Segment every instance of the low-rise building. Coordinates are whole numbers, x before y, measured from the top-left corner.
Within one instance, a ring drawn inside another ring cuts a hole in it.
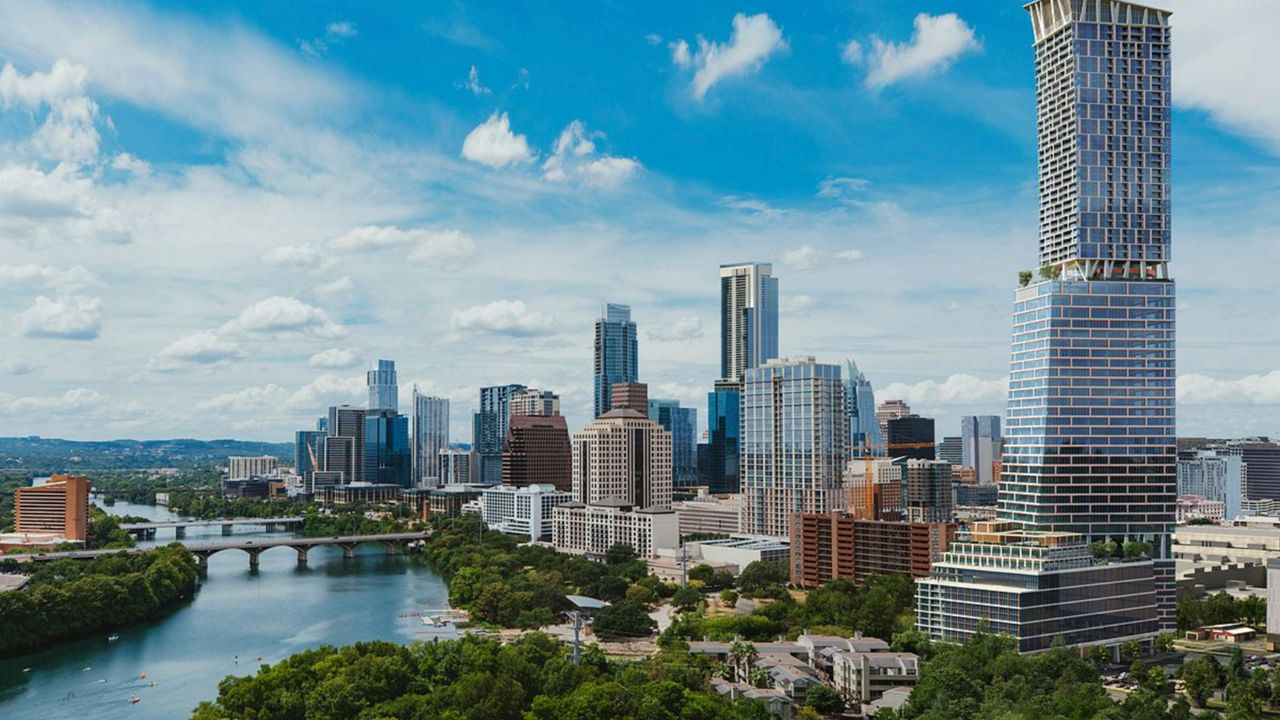
[[[1176,509],[1176,521],[1180,524],[1195,520],[1211,520],[1215,522],[1222,522],[1227,516],[1226,505],[1222,500],[1213,500],[1197,495],[1183,495],[1178,498]]]
[[[734,565],[740,570],[757,561],[765,561],[787,563],[790,556],[790,546],[787,541],[763,537],[739,536],[722,539],[695,541],[684,544],[691,559],[727,565]]]
[[[906,522],[860,519],[848,513],[806,513],[796,515],[793,524],[791,575],[792,584],[815,588],[840,577],[859,584],[872,574],[904,574],[917,578],[929,575],[933,562],[942,556],[955,536],[956,526],[950,523]]]
[[[46,481],[29,487],[19,487],[14,490],[14,526],[15,534],[47,535],[54,534],[68,541],[83,542],[87,535],[89,496],[91,484],[87,476],[55,475]]]
[[[678,517],[681,536],[702,533],[735,534],[740,533],[742,512],[741,496],[732,496],[728,498],[720,498],[712,496],[704,496],[689,500],[672,502],[672,507]]]
[[[325,487],[316,497],[317,501],[326,505],[363,504],[372,504],[396,502],[402,500],[402,492],[406,489],[399,485],[387,483],[351,483],[349,484]]]
[[[833,658],[833,684],[848,702],[859,705],[877,700],[887,691],[895,687],[915,685],[919,679],[919,657],[911,653],[885,652],[836,652]]]
[[[1280,533],[1274,527],[1252,526],[1185,525],[1176,527],[1173,538],[1173,555],[1175,559],[1222,564],[1247,564],[1264,565],[1271,557],[1280,557]]]
[[[553,484],[534,484],[521,487],[513,487],[504,485],[487,488],[482,492],[480,500],[482,518],[490,529],[510,534],[520,535],[534,541],[551,538],[554,507],[572,500],[572,493],[559,490]]]
[[[553,510],[553,545],[557,551],[603,559],[613,545],[628,545],[641,558],[653,557],[661,551],[674,552],[679,548],[678,516],[667,506],[639,508],[626,502],[605,500],[593,505],[586,505],[577,501],[556,505]]]

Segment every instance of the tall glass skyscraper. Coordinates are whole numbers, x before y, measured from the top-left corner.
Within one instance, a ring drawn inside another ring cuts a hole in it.
[[[874,391],[871,384],[851,358],[846,363],[844,383],[846,408],[849,416],[849,457],[860,457],[866,455],[881,456],[885,454],[884,441],[880,432],[880,426],[875,413],[876,409]]]
[[[1173,628],[1175,584],[1170,535],[1175,519],[1175,287],[1169,273],[1170,53],[1169,13],[1127,2],[1087,0],[1038,0],[1029,5],[1036,48],[1040,177],[1040,280],[1016,290],[1006,442],[999,495],[1000,515],[1025,529],[1077,532],[1087,540],[1139,541],[1150,544],[1160,626]]]
[[[398,392],[397,377],[394,360],[379,359],[375,369],[367,371],[368,401],[367,409],[398,411]]]
[[[415,387],[413,391],[413,476],[415,484],[423,486],[438,486],[443,484],[440,462],[440,451],[448,447],[449,437],[449,419],[450,405],[448,399],[422,394]]]
[[[670,399],[648,399],[648,417],[670,432],[672,437],[672,462],[673,480],[676,487],[689,487],[697,484],[697,412],[696,408],[687,408],[680,405],[679,401]]]
[[[611,409],[611,386],[616,383],[633,383],[638,381],[638,344],[635,324],[631,319],[630,306],[610,303],[604,306],[602,315],[595,323],[594,358],[594,416],[599,417]]]
[[[978,483],[988,485],[994,482],[994,468],[993,463],[1001,459],[1001,424],[999,416],[965,416],[961,418],[961,455],[960,464],[975,470]]]
[[[366,482],[413,488],[412,471],[412,455],[409,438],[409,418],[390,410],[371,410],[366,414],[364,440],[365,455],[364,462]]]
[[[502,482],[502,470],[503,448],[509,425],[511,395],[516,392],[527,388],[523,385],[512,385],[480,387],[480,407],[473,416],[473,441],[472,448],[476,454],[477,467],[472,471],[477,482],[496,485]]]
[[[723,380],[716,383],[713,390],[708,395],[708,414],[707,445],[698,462],[700,479],[708,488],[711,493],[739,493],[740,487],[741,383]]]
[[[720,266],[721,292],[721,379],[741,383],[745,371],[778,356],[778,279],[772,276],[772,264],[752,262]]]

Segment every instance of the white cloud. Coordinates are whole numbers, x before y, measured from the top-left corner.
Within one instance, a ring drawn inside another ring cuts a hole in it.
[[[311,382],[293,393],[287,402],[291,406],[317,411],[330,405],[354,401],[364,396],[367,391],[364,375],[344,376],[332,373],[326,373],[317,377]]]
[[[133,175],[141,177],[145,177],[150,175],[152,171],[152,167],[148,162],[128,153],[117,153],[112,160],[111,166],[115,169],[125,171]]]
[[[903,400],[915,410],[917,405],[922,408],[952,405],[999,405],[1007,400],[1008,378],[993,380],[984,380],[968,374],[952,374],[942,382],[927,380],[912,384],[892,383],[876,393],[878,401],[894,399]]]
[[[203,411],[214,411],[220,413],[251,413],[275,410],[289,397],[288,391],[274,383],[263,386],[246,388],[238,391],[221,394],[197,404],[195,409]]]
[[[36,298],[32,306],[17,315],[15,321],[19,333],[27,337],[84,340],[97,339],[101,328],[100,298],[77,295],[60,296],[54,299],[43,295]]]
[[[822,198],[841,199],[845,198],[852,194],[865,190],[870,186],[870,181],[862,178],[844,177],[828,177],[819,183],[817,196]]]
[[[275,247],[260,256],[261,263],[272,266],[315,271],[322,270],[332,265],[333,260],[328,254],[308,243],[296,245],[288,245]]]
[[[864,259],[864,254],[861,250],[849,248],[845,250],[837,251],[834,255],[836,259],[844,261],[856,261]]]
[[[475,96],[491,95],[491,90],[481,84],[477,66],[473,65],[469,69],[467,82],[463,86]]]
[[[681,39],[671,45],[673,62],[679,67],[695,69],[691,86],[694,99],[701,101],[712,87],[724,79],[745,75],[758,71],[771,55],[788,48],[779,26],[765,13],[748,16],[740,13],[733,17],[733,31],[729,42],[725,44],[709,41],[699,35],[697,53],[692,53],[687,43]]]
[[[607,155],[596,155],[596,145],[593,138],[603,137],[602,133],[588,131],[584,123],[576,119],[563,129],[558,137],[551,154],[543,164],[543,179],[553,182],[575,181],[587,186],[608,190],[616,188],[634,176],[642,167],[637,160]]]
[[[1186,374],[1178,377],[1177,390],[1177,400],[1179,404],[1196,405],[1280,405],[1280,369],[1263,374],[1250,375],[1234,380],[1221,380],[1200,374]]]
[[[662,43],[662,39],[661,35],[654,33],[649,33],[644,36],[645,41],[652,46],[656,46]]]
[[[241,357],[243,354],[235,343],[224,338],[212,331],[203,331],[184,336],[172,342],[159,353],[159,357],[150,364],[155,369],[173,369],[185,363],[208,365],[223,362]]]
[[[494,112],[486,121],[472,130],[465,138],[461,152],[462,158],[496,169],[513,165],[532,162],[535,158],[524,135],[514,134],[510,128],[510,122],[507,114]]]
[[[0,361],[0,374],[13,375],[25,375],[34,373],[37,369],[35,365],[27,361],[16,359],[8,359]]]
[[[251,333],[292,334],[307,334],[329,338],[345,335],[345,328],[332,320],[324,310],[307,304],[293,297],[273,296],[259,301],[245,308],[238,317],[222,326],[221,332],[226,333],[246,332]]]
[[[100,137],[95,126],[98,107],[85,93],[88,70],[82,65],[74,64],[63,58],[58,58],[48,72],[35,72],[24,76],[9,62],[0,69],[0,108],[21,107],[35,112],[47,106],[48,113],[33,139],[33,146],[45,156],[57,160],[85,163],[96,159]]]
[[[329,36],[347,38],[354,37],[357,33],[354,23],[347,21],[336,21],[329,23],[326,27],[326,31]]]
[[[96,390],[85,388],[72,388],[60,396],[44,397],[22,397],[0,396],[0,411],[15,414],[41,413],[48,414],[78,414],[102,411],[108,399]]]
[[[954,13],[935,16],[920,12],[915,18],[913,34],[910,41],[902,43],[884,40],[878,36],[872,36],[870,50],[864,53],[860,45],[852,41],[845,45],[842,57],[851,64],[866,64],[868,72],[865,82],[868,88],[879,89],[908,78],[919,77],[946,70],[962,55],[981,48],[972,27]]]
[[[373,251],[396,247],[412,247],[408,259],[446,269],[455,269],[474,253],[476,243],[471,237],[461,231],[450,229],[437,231],[421,229],[402,229],[395,226],[362,226],[332,240],[330,244],[336,249],[359,252]]]
[[[322,297],[342,296],[349,295],[354,289],[354,284],[350,276],[344,276],[330,282],[317,285],[314,289],[315,294]]]
[[[817,264],[820,254],[818,250],[811,246],[806,244],[799,248],[785,251],[781,257],[781,262],[784,266],[796,269],[809,269],[813,267]]]
[[[351,349],[332,348],[315,354],[308,361],[308,367],[319,369],[348,369],[358,366],[361,361],[357,353]]]
[[[761,200],[753,198],[742,198],[734,196],[726,196],[721,200],[721,204],[728,208],[741,211],[746,214],[755,217],[765,219],[772,219],[784,215],[786,211],[775,207]]]
[[[19,285],[37,286],[60,291],[68,291],[79,290],[101,284],[101,280],[92,272],[80,265],[65,269],[52,266],[30,263],[22,265],[0,265],[0,285],[6,286]]]
[[[132,228],[115,206],[103,201],[91,178],[82,174],[69,163],[61,163],[47,173],[36,167],[13,164],[0,166],[0,238],[35,246],[60,246],[70,242],[96,241],[123,244],[132,240]]]
[[[781,313],[789,315],[804,315],[814,304],[814,299],[810,296],[805,294],[791,295],[783,295],[779,302]]]
[[[309,56],[319,58],[327,54],[331,47],[338,44],[349,38],[356,36],[357,30],[353,22],[346,21],[331,22],[326,26],[324,35],[310,40],[303,40],[299,42],[300,49]]]
[[[842,46],[841,53],[841,57],[843,61],[849,64],[860,64],[863,59],[863,53],[861,45],[856,39],[850,39]]]
[[[702,337],[704,333],[701,317],[691,315],[678,318],[675,322],[665,326],[651,327],[646,334],[652,339],[663,341],[676,342],[686,341]]]
[[[554,318],[529,309],[523,301],[497,300],[484,305],[475,306],[451,313],[451,324],[454,330],[487,332],[519,336],[545,335],[554,332],[558,324]]]

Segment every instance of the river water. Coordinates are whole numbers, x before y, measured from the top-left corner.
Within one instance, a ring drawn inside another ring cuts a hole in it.
[[[258,572],[250,572],[246,552],[225,550],[210,557],[208,573],[193,601],[160,620],[120,630],[118,641],[108,642],[106,634],[15,658],[0,658],[0,717],[4,720],[111,720],[117,718],[171,720],[186,718],[200,701],[215,699],[218,682],[226,676],[253,674],[260,662],[271,663],[305,649],[325,644],[342,645],[362,640],[381,639],[402,642],[428,638],[419,619],[408,614],[447,607],[446,585],[417,559],[405,556],[387,556],[380,545],[357,546],[357,558],[344,561],[340,548],[323,546],[310,550],[307,567],[298,567],[296,552],[289,547],[263,551]],[[119,502],[107,511],[117,515],[136,515],[158,520],[180,519],[165,508]],[[188,529],[186,541],[222,540],[220,527]],[[280,538],[283,533],[254,532],[250,527],[236,529],[236,537]],[[172,542],[174,530],[159,530],[155,543]]]

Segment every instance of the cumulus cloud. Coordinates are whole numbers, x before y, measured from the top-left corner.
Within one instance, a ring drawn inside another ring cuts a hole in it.
[[[542,165],[543,179],[553,182],[573,181],[587,186],[605,189],[614,189],[633,177],[642,168],[638,160],[608,155],[597,155],[594,139],[603,137],[602,133],[588,131],[584,123],[576,119],[563,129],[558,137],[551,154]]]
[[[322,297],[344,296],[350,294],[354,289],[354,284],[352,280],[349,276],[344,276],[333,281],[317,285],[314,289],[315,294]]]
[[[296,245],[288,245],[275,247],[260,256],[261,263],[275,267],[282,267],[306,270],[321,270],[327,268],[333,263],[333,259],[320,249],[308,243]]]
[[[83,163],[90,162],[96,158],[100,139],[95,123],[99,107],[84,92],[89,71],[82,65],[74,64],[63,58],[58,58],[48,72],[34,72],[25,76],[8,62],[0,70],[0,108],[23,108],[35,112],[48,108],[47,115],[32,140],[33,146],[46,157],[57,160]]]
[[[0,166],[0,238],[35,246],[61,245],[71,242],[98,241],[123,244],[132,240],[132,229],[115,207],[102,201],[95,189],[94,181],[69,163],[60,163],[47,173],[34,166],[12,164]]]
[[[495,112],[484,122],[473,129],[465,138],[461,152],[462,158],[496,169],[514,165],[532,162],[535,158],[524,135],[515,134],[511,130],[508,114]]]
[[[351,402],[364,396],[367,391],[366,380],[364,375],[344,376],[333,373],[326,373],[317,377],[311,382],[294,392],[287,401],[290,406],[313,409],[322,408],[332,404]]]
[[[332,348],[315,354],[308,361],[308,367],[319,369],[349,369],[360,365],[360,359],[357,353],[351,349]]]
[[[787,267],[800,270],[809,269],[820,266],[829,261],[850,262],[861,260],[864,256],[860,250],[854,249],[846,249],[833,252],[824,251],[805,244],[798,248],[784,251],[780,260],[781,264]]]
[[[6,286],[21,285],[37,286],[60,291],[79,290],[101,284],[101,280],[85,267],[78,265],[66,269],[50,266],[31,263],[22,265],[0,265],[0,285]]]
[[[804,315],[814,304],[814,299],[810,296],[805,294],[793,295],[788,294],[783,296],[779,302],[780,310],[783,314],[792,315]]]
[[[238,317],[223,325],[220,332],[228,333],[307,334],[329,338],[345,335],[345,328],[331,319],[324,310],[307,304],[293,297],[273,296],[259,301],[245,308]]]
[[[195,405],[197,410],[237,413],[259,412],[278,408],[280,404],[288,399],[289,395],[285,389],[275,384],[268,384],[263,386],[246,388],[238,391],[221,394]]]
[[[1198,405],[1280,405],[1280,369],[1263,374],[1250,375],[1234,380],[1222,380],[1199,374],[1187,374],[1179,376],[1177,386],[1177,400],[1179,404]]]
[[[953,374],[940,383],[931,379],[912,384],[902,383],[892,383],[876,393],[878,400],[899,399],[912,406],[931,407],[942,405],[969,405],[988,404],[997,405],[1007,400],[1008,378],[992,380],[984,380],[968,374]]]
[[[152,363],[153,369],[172,369],[186,363],[207,365],[224,362],[241,357],[243,354],[236,343],[221,337],[213,331],[203,331],[184,336],[174,341],[164,348]]]
[[[128,153],[118,153],[112,160],[111,164],[112,168],[124,171],[138,177],[148,177],[152,172],[152,167],[148,162]]]
[[[871,37],[871,49],[864,51],[860,44],[852,40],[843,47],[842,58],[850,64],[865,64],[868,70],[865,83],[868,88],[879,89],[906,79],[925,76],[946,70],[963,54],[982,48],[972,27],[954,13],[935,16],[920,12],[915,18],[912,38],[906,42],[887,41],[878,36]]]
[[[479,73],[477,66],[471,65],[468,73],[468,77],[463,87],[476,96],[491,95],[491,90],[481,84]]]
[[[437,231],[421,229],[402,229],[395,226],[365,226],[355,228],[346,234],[331,241],[331,247],[347,251],[373,251],[396,247],[411,247],[410,260],[454,270],[474,253],[476,243],[471,237],[461,231],[449,229]]]
[[[703,336],[703,326],[701,318],[697,316],[684,316],[679,318],[673,323],[650,328],[646,333],[652,339],[663,341],[686,341],[698,338]]]
[[[80,295],[59,296],[55,298],[40,295],[31,306],[17,315],[14,320],[19,333],[27,337],[79,340],[91,340],[98,338],[101,327],[101,303],[99,298]]]
[[[515,301],[503,299],[453,312],[451,316],[451,326],[456,330],[474,332],[486,332],[518,336],[528,336],[545,335],[554,332],[558,325],[554,318],[529,309],[523,301]]]
[[[46,414],[83,414],[102,411],[108,399],[96,390],[87,388],[72,388],[60,396],[40,397],[27,396],[19,397],[0,395],[0,411],[15,414],[41,413]]]
[[[778,25],[765,13],[750,16],[739,13],[734,16],[732,34],[728,43],[711,42],[700,36],[697,40],[698,48],[694,53],[686,41],[680,40],[671,44],[673,63],[681,68],[694,70],[691,85],[693,97],[701,102],[712,87],[724,79],[746,75],[758,71],[772,55],[787,48],[787,43]]]

